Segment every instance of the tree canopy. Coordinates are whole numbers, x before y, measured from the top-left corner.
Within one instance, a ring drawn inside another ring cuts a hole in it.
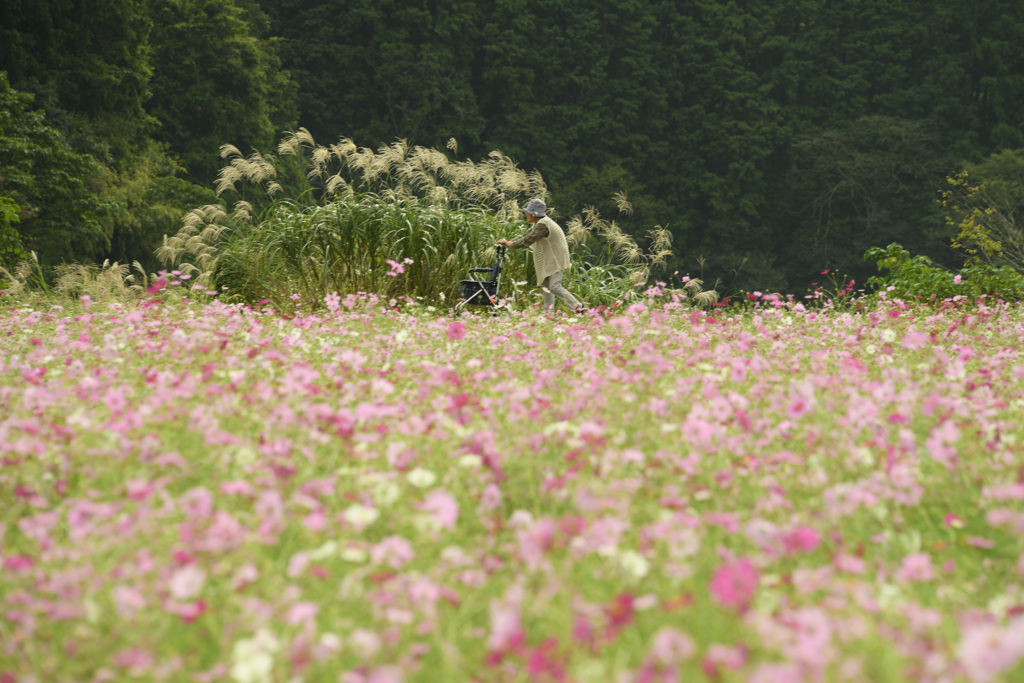
[[[71,171],[84,188],[64,226],[43,227],[24,188],[9,196],[19,207],[19,221],[6,224],[54,261],[104,257],[147,258],[172,215],[209,190],[220,166],[219,147],[270,150],[283,131],[305,126],[320,143],[346,136],[371,149],[402,139],[441,149],[455,137],[460,157],[478,158],[497,148],[545,176],[555,208],[564,216],[592,205],[642,240],[649,227],[666,226],[673,235],[675,256],[668,268],[722,279],[724,289],[799,289],[825,268],[841,270],[861,281],[870,273],[861,256],[867,248],[896,241],[939,262],[952,262],[949,228],[936,201],[948,175],[1024,144],[1024,7],[1010,0],[906,0],[743,0],[478,0],[275,0],[13,0],[0,7],[0,71],[7,71],[22,123],[52,130],[51,156],[58,146],[82,165]],[[0,188],[33,182],[46,194],[54,177],[26,170],[24,157],[5,158]],[[634,207],[633,216],[617,216],[611,196],[626,191]],[[30,106],[14,92],[35,95]]]

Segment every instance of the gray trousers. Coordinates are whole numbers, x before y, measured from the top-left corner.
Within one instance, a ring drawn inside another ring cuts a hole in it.
[[[572,309],[580,308],[581,304],[576,298],[561,285],[564,270],[556,273],[545,278],[542,283],[543,292],[543,307],[545,311],[553,311],[555,303],[555,297],[557,297],[567,304]]]

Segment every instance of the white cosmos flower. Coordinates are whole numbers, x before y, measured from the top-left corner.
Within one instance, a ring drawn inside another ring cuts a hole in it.
[[[407,475],[407,480],[414,486],[421,488],[426,488],[431,486],[436,482],[437,478],[436,474],[429,470],[418,467],[410,471]]]
[[[360,548],[350,547],[343,550],[340,555],[343,560],[356,564],[364,563],[368,559],[368,555],[367,551]]]
[[[619,560],[623,568],[631,575],[638,579],[642,579],[649,573],[650,567],[649,561],[637,552],[633,550],[628,550],[620,554]]]
[[[380,506],[385,507],[389,506],[396,502],[401,497],[401,490],[395,482],[389,481],[378,483],[375,487],[372,494],[375,502]]]
[[[330,540],[319,547],[308,552],[308,556],[310,560],[317,561],[324,560],[337,554],[339,546],[336,541]]]
[[[260,629],[252,639],[240,639],[234,644],[232,652],[232,665],[230,671],[231,678],[238,683],[269,683],[272,677],[274,662],[274,655],[280,648],[279,642],[275,636],[265,629]]]
[[[380,511],[376,508],[359,504],[355,504],[346,509],[344,516],[347,521],[354,525],[361,527],[368,526],[376,521],[380,515]]]

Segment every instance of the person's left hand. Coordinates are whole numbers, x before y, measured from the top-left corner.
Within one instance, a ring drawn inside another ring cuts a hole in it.
[[[509,241],[505,239],[499,239],[497,242],[498,245],[503,246],[509,246]]]

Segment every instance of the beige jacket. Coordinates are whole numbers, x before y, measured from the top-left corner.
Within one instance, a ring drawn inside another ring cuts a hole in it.
[[[559,225],[549,217],[545,217],[534,223],[529,231],[510,243],[511,247],[523,247],[530,246],[532,250],[538,285],[542,285],[544,280],[548,277],[566,269],[570,263],[570,257],[567,241],[563,231]]]

